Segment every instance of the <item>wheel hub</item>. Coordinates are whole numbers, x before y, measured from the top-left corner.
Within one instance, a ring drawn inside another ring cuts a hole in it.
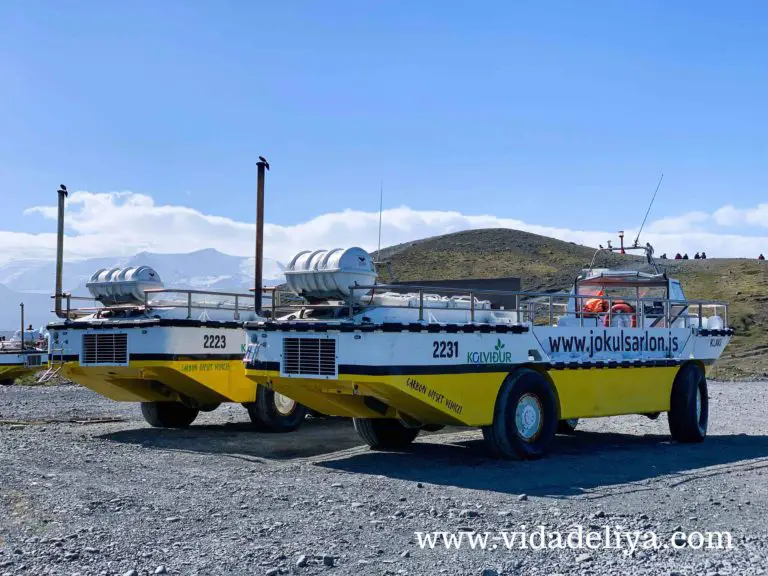
[[[296,402],[288,397],[275,392],[274,395],[274,404],[277,411],[280,415],[285,416],[289,416],[295,411],[296,407]]]
[[[515,419],[517,432],[521,439],[527,442],[533,442],[539,435],[543,424],[542,409],[541,403],[537,397],[531,394],[524,394],[518,401],[515,414]]]

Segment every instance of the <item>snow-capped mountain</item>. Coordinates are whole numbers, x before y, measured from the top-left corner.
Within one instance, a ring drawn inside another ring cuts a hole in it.
[[[246,292],[253,286],[254,270],[254,258],[234,256],[222,253],[211,248],[184,254],[158,254],[143,252],[130,257],[116,258],[97,258],[65,262],[63,270],[64,291],[79,295],[88,295],[85,285],[92,274],[102,268],[148,265],[156,270],[166,287],[211,290]],[[55,262],[46,260],[19,260],[0,265],[0,330],[15,329],[19,323],[19,302],[25,302],[25,318],[36,327],[52,320],[53,316],[50,311],[54,305],[50,296],[54,293],[55,277]],[[263,274],[265,285],[277,285],[284,281],[283,265],[276,260],[265,258]]]

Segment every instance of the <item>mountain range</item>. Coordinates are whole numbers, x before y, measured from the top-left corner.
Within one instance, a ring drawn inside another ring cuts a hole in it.
[[[88,296],[86,284],[93,273],[104,268],[147,265],[155,269],[166,287],[220,291],[246,292],[253,286],[254,270],[254,258],[228,255],[213,249],[203,250],[182,254],[159,254],[142,252],[130,257],[116,258],[96,258],[65,262],[63,269],[63,289],[75,295]],[[46,260],[17,260],[0,265],[0,330],[10,330],[19,327],[19,303],[25,303],[25,322],[37,327],[53,320],[51,296],[55,285],[55,262]],[[265,258],[263,275],[265,285],[277,285],[284,281],[283,264],[273,259]]]

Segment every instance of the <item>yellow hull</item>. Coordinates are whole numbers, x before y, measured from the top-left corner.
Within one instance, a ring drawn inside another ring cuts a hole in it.
[[[492,423],[495,402],[501,386],[508,373],[497,372],[457,374],[392,375],[340,375],[335,380],[284,378],[277,371],[250,370],[246,373],[255,383],[267,386],[321,413],[337,416],[371,418],[397,416],[396,410],[423,423],[453,425],[484,426]],[[546,373],[552,381],[559,399],[561,419],[582,418],[669,411],[672,385],[679,367],[641,367],[550,370]]]
[[[0,380],[14,380],[24,376],[34,374],[46,366],[33,367],[29,367],[22,365],[0,365]]]
[[[129,366],[80,366],[78,362],[64,363],[63,374],[73,381],[113,400],[130,402],[175,401],[184,395],[202,404],[216,404],[224,402],[246,403],[255,402],[257,389],[254,382],[245,376],[242,360],[190,360],[178,361],[148,360],[144,361],[132,361]]]

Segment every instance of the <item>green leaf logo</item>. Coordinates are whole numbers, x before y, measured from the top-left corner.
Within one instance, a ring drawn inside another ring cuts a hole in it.
[[[500,352],[505,346],[500,339],[497,339],[497,342],[495,346],[495,350],[498,352]]]

